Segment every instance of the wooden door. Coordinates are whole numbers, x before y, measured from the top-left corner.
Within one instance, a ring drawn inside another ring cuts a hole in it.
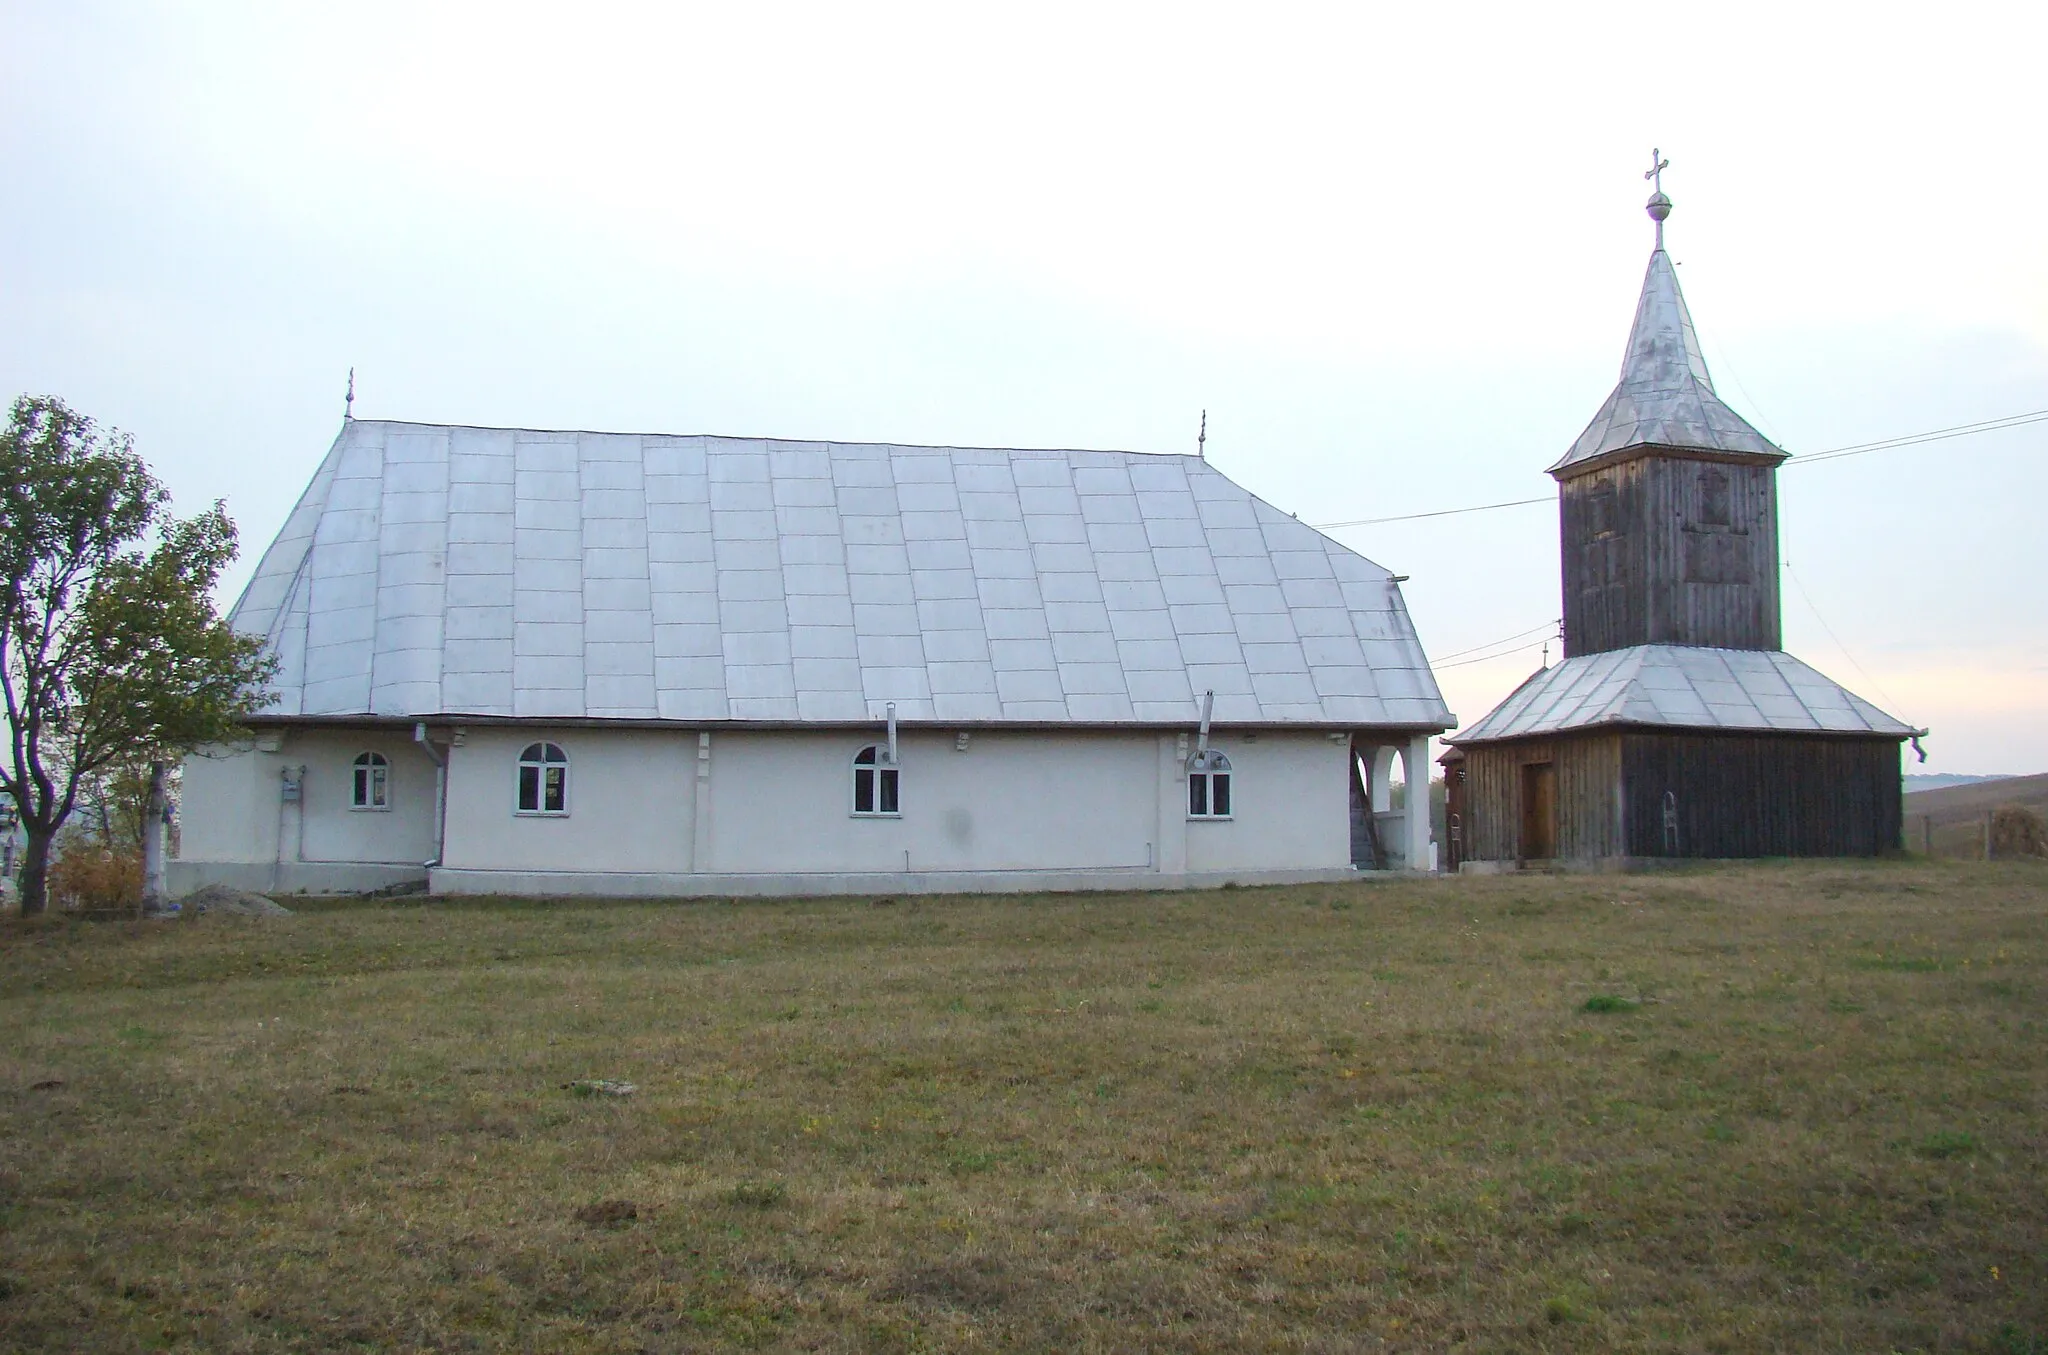
[[[1528,763],[1522,766],[1520,856],[1522,860],[1547,860],[1556,856],[1556,780],[1554,763]]]

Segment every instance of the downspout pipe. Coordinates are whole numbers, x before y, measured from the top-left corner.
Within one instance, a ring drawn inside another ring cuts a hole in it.
[[[1206,766],[1206,754],[1208,750],[1214,699],[1214,689],[1205,691],[1198,734],[1197,755],[1202,761],[1201,765]]]
[[[890,765],[896,765],[898,760],[898,736],[896,706],[895,702],[888,702],[886,706],[887,734],[887,760]]]
[[[422,864],[427,868],[436,868],[441,865],[445,847],[445,818],[447,791],[447,758],[428,737],[427,727],[424,722],[415,722],[414,739],[436,765],[435,827],[434,853],[431,859]]]

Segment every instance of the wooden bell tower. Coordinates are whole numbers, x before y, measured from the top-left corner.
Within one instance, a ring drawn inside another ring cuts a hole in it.
[[[1618,385],[1588,428],[1550,472],[1559,484],[1565,656],[1653,644],[1772,651],[1781,647],[1775,470],[1787,456],[1717,397],[1663,238],[1663,223],[1671,208],[1660,186],[1648,205],[1657,231]],[[1664,162],[1656,159],[1649,177],[1660,175]]]

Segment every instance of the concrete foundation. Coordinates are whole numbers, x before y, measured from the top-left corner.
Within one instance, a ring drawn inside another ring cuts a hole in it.
[[[215,884],[265,895],[358,895],[405,884],[427,882],[429,872],[424,866],[356,863],[246,862],[174,860],[167,863],[168,890],[174,899]]]
[[[1347,868],[1287,871],[1202,872],[1168,875],[1153,871],[1060,871],[732,874],[602,873],[434,869],[429,888],[436,895],[570,896],[682,898],[717,897],[816,897],[858,895],[1113,892],[1218,889],[1227,885],[1256,886],[1409,878],[1402,872],[1363,872]]]

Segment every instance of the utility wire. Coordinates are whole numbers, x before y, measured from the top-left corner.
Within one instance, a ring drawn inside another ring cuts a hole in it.
[[[1899,705],[1860,664],[1848,648],[1838,637],[1819,610],[1788,560],[1782,563],[1785,573],[1792,582],[1816,620],[1844,657],[1893,712],[1900,709]]]
[[[1553,502],[1554,496],[1541,497],[1460,508],[1311,525],[1317,530],[1329,530],[1474,513],[1514,507]]]
[[[1486,654],[1471,658],[1449,661],[1431,661],[1430,667],[1434,670],[1453,668],[1498,660],[1549,643],[1553,637],[1545,636],[1493,654]]]
[[[1952,439],[2048,421],[2048,410],[2040,410],[1862,444],[1855,444],[1791,458],[1784,465],[1792,468],[1879,451]],[[1334,530],[1371,525],[1445,517],[1554,502],[1554,496],[1547,496],[1450,509],[1317,524],[1313,524],[1317,530]]]
[[[1558,621],[1551,620],[1498,639],[1440,656],[1443,660],[1455,660],[1528,636],[1534,635],[1540,631],[1552,631],[1558,629]]]
[[[2042,410],[1891,439],[1833,449],[1794,458],[1785,464],[1794,467],[1899,447],[1938,441],[2048,421],[2048,410]]]

